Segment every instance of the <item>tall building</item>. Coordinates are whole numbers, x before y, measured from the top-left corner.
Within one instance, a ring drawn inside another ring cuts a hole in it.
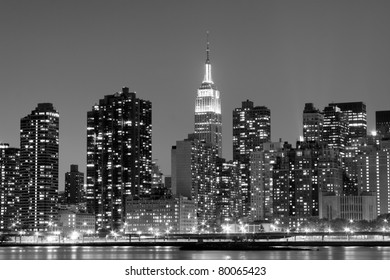
[[[367,136],[367,122],[366,105],[362,102],[346,102],[344,103],[331,103],[328,105],[332,107],[337,106],[343,112],[346,118],[349,127],[348,140],[356,138],[365,137]]]
[[[292,149],[285,145],[285,152],[276,157],[276,162],[273,166],[272,179],[273,183],[272,190],[273,218],[279,220],[282,224],[297,227],[311,217],[318,217],[319,213],[319,203],[322,192],[332,192],[335,196],[340,196],[342,189],[342,171],[340,159],[336,150],[330,149],[321,145],[317,142],[298,142],[296,148]]]
[[[347,118],[343,111],[335,105],[333,106],[326,106],[323,112],[324,116],[323,133],[323,140],[330,148],[334,148],[339,150],[344,151],[347,144],[349,128]]]
[[[17,206],[18,206],[18,190],[19,168],[19,155],[20,157],[19,149],[15,148],[12,148],[7,144],[0,143],[0,231],[12,230],[16,230],[19,225]]]
[[[303,115],[303,135],[304,141],[308,142],[311,141],[322,141],[322,137],[324,117],[322,113],[316,108],[314,107],[313,103],[306,103],[304,108]]]
[[[216,148],[218,156],[222,157],[222,126],[221,103],[221,95],[212,79],[212,75],[210,59],[210,52],[208,36],[207,37],[206,59],[205,68],[205,73],[203,81],[199,89],[198,88],[195,104],[195,132],[200,140],[204,140]]]
[[[376,193],[376,197],[377,215],[390,213],[390,149],[384,149],[372,147],[372,149],[358,155],[357,156],[357,162],[358,184],[359,192],[371,192]]]
[[[65,202],[68,204],[76,204],[84,202],[84,197],[85,193],[84,188],[84,173],[78,171],[78,165],[71,165],[70,168],[70,172],[66,172],[65,175]]]
[[[151,102],[137,98],[135,93],[124,87],[121,92],[106,96],[88,112],[87,129],[87,186],[86,195],[88,212],[96,214],[97,230],[101,229],[108,230],[117,230],[122,228],[125,221],[125,205],[126,197],[141,198],[151,196],[152,132],[152,111]]]
[[[21,119],[20,138],[20,195],[22,228],[34,231],[46,231],[50,230],[50,224],[57,220],[58,182],[59,150],[59,114],[51,103],[40,103],[30,114]]]
[[[187,197],[195,201],[198,225],[198,230],[203,231],[212,230],[216,224],[216,153],[215,146],[202,140],[199,140],[197,134],[190,134],[186,140],[176,142],[176,146],[173,146],[171,151],[172,169],[172,191],[173,195],[179,195]]]
[[[273,202],[272,198],[273,188],[273,168],[276,163],[277,157],[282,157],[285,153],[285,148],[289,147],[286,145],[280,141],[281,142],[268,142],[263,144],[263,150],[259,151],[255,151],[251,153],[250,165],[251,183],[251,197],[250,204],[251,216],[250,214],[251,221],[270,221],[273,216]]]
[[[376,111],[376,130],[378,134],[386,138],[390,138],[390,110],[388,111]]]
[[[227,161],[221,158],[217,158],[216,171],[216,213],[217,225],[221,226],[227,224],[238,223],[239,219],[242,215],[242,207],[241,192],[239,170],[237,163],[232,161]]]
[[[243,215],[248,216],[250,212],[250,193],[251,189],[250,182],[250,153],[256,151],[261,150],[264,142],[269,142],[271,138],[271,116],[270,109],[264,106],[254,106],[252,101],[247,100],[242,103],[242,107],[234,109],[233,114],[233,160],[238,162],[240,167],[243,202]]]

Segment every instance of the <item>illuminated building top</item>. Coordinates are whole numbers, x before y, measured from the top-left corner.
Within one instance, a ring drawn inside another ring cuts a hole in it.
[[[216,147],[220,156],[222,155],[222,128],[221,105],[221,96],[212,79],[210,57],[210,47],[208,33],[207,34],[206,61],[205,66],[205,73],[203,81],[197,93],[195,108],[195,133],[199,135],[199,139],[204,140]]]

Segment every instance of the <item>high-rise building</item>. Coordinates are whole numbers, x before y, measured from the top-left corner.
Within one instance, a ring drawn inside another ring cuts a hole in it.
[[[221,95],[213,81],[212,76],[210,58],[210,54],[209,41],[207,36],[206,60],[205,67],[205,73],[203,81],[200,87],[197,91],[197,95],[195,103],[195,132],[198,136],[198,139],[203,140],[215,147],[219,157],[222,157],[222,126],[221,103]]]
[[[70,168],[70,172],[66,172],[65,175],[65,202],[68,204],[76,204],[84,202],[84,197],[85,193],[84,186],[84,173],[78,171],[78,165],[71,165]]]
[[[304,141],[308,142],[311,141],[322,141],[322,137],[324,117],[322,113],[316,108],[314,107],[313,103],[306,103],[304,108],[303,115],[303,135]]]
[[[331,193],[338,196],[342,193],[342,171],[340,158],[337,150],[331,149],[316,142],[298,142],[296,149],[292,149],[286,145],[284,153],[276,157],[276,162],[273,166],[272,179],[272,194],[273,218],[279,221],[284,225],[294,226],[298,226],[311,217],[318,217],[319,213],[319,203],[322,192]]]
[[[247,100],[242,103],[242,107],[234,109],[233,114],[233,160],[238,162],[240,167],[243,202],[243,215],[248,216],[250,212],[250,193],[251,189],[250,184],[250,152],[261,150],[264,142],[269,142],[271,138],[271,114],[269,108],[262,106],[254,106],[252,101]]]
[[[34,231],[46,231],[50,230],[50,225],[57,219],[58,183],[59,149],[59,114],[51,103],[40,103],[30,114],[21,119],[20,138],[20,192],[21,216],[22,228]]]
[[[221,158],[217,158],[216,171],[216,217],[218,225],[230,224],[239,222],[239,219],[242,215],[242,205],[241,192],[239,171],[238,164],[232,161],[227,161]]]
[[[96,214],[97,230],[117,230],[122,228],[125,221],[125,203],[127,195],[135,198],[149,197],[151,193],[152,134],[152,111],[151,102],[137,98],[135,93],[124,87],[121,92],[106,96],[88,112],[87,129],[87,184],[86,195],[88,212]]]
[[[376,130],[378,134],[386,138],[390,138],[390,110],[386,111],[376,111]]]
[[[259,151],[255,151],[251,153],[250,165],[251,183],[251,193],[250,208],[251,212],[250,217],[251,221],[270,221],[273,216],[273,205],[272,201],[273,185],[273,168],[276,163],[277,157],[282,157],[285,153],[285,144],[281,142],[268,142],[263,144],[263,150]],[[288,148],[287,144],[286,148]]]
[[[373,147],[371,149],[357,155],[357,163],[358,183],[359,193],[364,192],[371,192],[376,193],[377,216],[378,215],[390,213],[390,149],[385,149]]]
[[[7,144],[0,143],[0,231],[13,230],[17,230],[19,224],[17,207],[18,201],[18,194],[19,164],[19,155],[20,157],[19,149],[15,148],[12,148]]]
[[[339,150],[344,151],[347,144],[349,128],[347,118],[343,111],[339,110],[341,109],[335,105],[333,106],[326,106],[323,112],[324,116],[323,133],[323,139],[324,143],[328,145],[330,148],[334,148]]]
[[[216,148],[212,144],[198,139],[198,134],[190,134],[186,140],[176,142],[176,146],[173,146],[171,151],[172,169],[172,191],[173,195],[179,195],[187,197],[195,201],[198,225],[198,230],[203,231],[212,230],[216,223]]]
[[[366,105],[362,102],[346,102],[344,103],[331,103],[328,105],[332,107],[337,106],[343,112],[346,118],[349,128],[349,132],[347,138],[347,142],[351,139],[363,137],[367,137],[367,122]]]

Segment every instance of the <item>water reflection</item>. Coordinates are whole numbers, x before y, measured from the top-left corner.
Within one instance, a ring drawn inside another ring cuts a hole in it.
[[[77,246],[62,247],[58,246],[44,247],[19,247],[0,247],[0,259],[17,260],[99,260],[133,259],[154,260],[212,260],[248,260],[252,259],[277,260],[365,260],[373,259],[378,260],[386,260],[390,259],[390,247],[321,247],[310,250],[295,250],[285,251],[281,250],[269,251],[182,251],[175,247],[164,247],[160,246],[152,247],[142,247],[120,246],[107,247]]]

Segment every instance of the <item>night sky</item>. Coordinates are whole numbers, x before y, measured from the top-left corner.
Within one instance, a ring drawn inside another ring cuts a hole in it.
[[[206,31],[210,31],[211,55],[214,81],[222,94],[223,142],[223,154],[228,159],[232,159],[232,110],[248,99],[271,109],[272,140],[282,139],[294,143],[302,133],[302,113],[305,102],[313,102],[321,111],[329,102],[345,102],[362,101],[367,104],[369,130],[375,129],[375,110],[390,110],[390,1],[292,1],[241,1],[189,1],[183,0],[143,1],[13,1],[1,0],[0,6],[0,141],[19,148],[20,119],[28,114],[41,102],[52,102],[60,114],[60,190],[64,185],[64,174],[71,164],[79,164],[81,171],[85,172],[86,152],[86,112],[105,95],[112,94],[127,86],[140,98],[150,100],[153,108],[153,159],[157,159],[165,175],[170,173],[170,150],[177,140],[181,140],[194,130],[194,110],[196,91],[202,81],[204,72]]]

